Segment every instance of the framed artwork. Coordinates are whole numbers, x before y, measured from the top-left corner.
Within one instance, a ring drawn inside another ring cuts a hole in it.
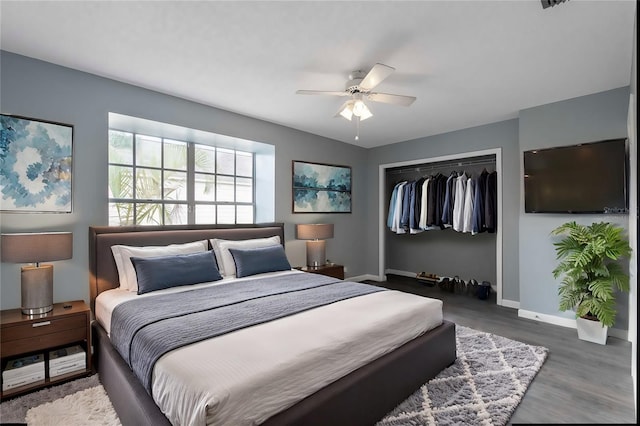
[[[298,161],[292,161],[293,174],[293,213],[351,213],[351,167]]]
[[[72,209],[72,171],[73,125],[18,116],[0,114],[0,210],[8,212],[25,213],[70,213]]]

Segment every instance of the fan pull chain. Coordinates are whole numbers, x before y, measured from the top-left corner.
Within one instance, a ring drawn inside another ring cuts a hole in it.
[[[360,117],[358,116],[356,116],[356,133],[355,140],[358,141],[359,139],[359,135],[360,121]]]

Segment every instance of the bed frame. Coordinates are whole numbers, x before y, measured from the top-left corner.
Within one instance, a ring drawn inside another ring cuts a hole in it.
[[[455,324],[446,321],[441,325],[327,386],[267,420],[263,425],[371,425],[378,421],[427,381],[456,360]],[[269,237],[278,235],[284,246],[284,227],[281,222],[238,226],[210,225],[134,226],[115,227],[95,226],[89,228],[90,298],[92,312],[95,307],[95,298],[103,291],[119,287],[117,270],[110,246],[117,244],[137,246],[183,243],[212,238],[238,240]],[[169,425],[170,423],[110,342],[106,332],[97,322],[92,321],[92,338],[94,362],[101,381],[123,425]]]

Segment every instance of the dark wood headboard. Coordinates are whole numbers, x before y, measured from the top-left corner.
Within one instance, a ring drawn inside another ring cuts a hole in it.
[[[113,255],[111,250],[111,246],[120,244],[134,246],[158,246],[172,244],[177,244],[215,238],[238,240],[279,236],[282,244],[284,245],[284,223],[264,223],[262,224],[234,225],[178,225],[156,226],[89,226],[89,235],[90,301],[92,312],[95,307],[95,298],[102,292],[119,286],[119,276]]]

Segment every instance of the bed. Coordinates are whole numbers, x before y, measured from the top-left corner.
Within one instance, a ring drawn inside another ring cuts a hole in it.
[[[124,301],[147,298],[154,306],[163,306],[160,300],[169,300],[183,290],[187,293],[253,286],[262,289],[264,283],[305,281],[302,285],[307,292],[307,280],[317,280],[322,289],[344,286],[374,287],[356,283],[320,282],[327,277],[291,270],[283,270],[240,277],[241,270],[217,282],[151,292],[140,296],[120,289],[119,271],[111,246],[165,246],[207,241],[209,250],[215,241],[254,241],[276,238],[284,246],[284,228],[282,222],[241,226],[180,225],[157,227],[118,227],[98,226],[89,228],[90,300],[95,319],[92,323],[92,340],[95,365],[101,381],[124,425],[213,424],[232,424],[369,425],[375,423],[428,380],[456,360],[455,324],[442,319],[441,302],[389,290],[366,289],[369,293],[328,302],[323,306],[303,308],[285,317],[262,322],[175,349],[161,356],[155,363],[148,384],[125,360],[121,354],[110,323],[113,312],[127,305]],[[391,320],[386,315],[407,324],[407,331],[385,331],[381,324]],[[435,312],[439,309],[439,315],[416,319],[410,309]],[[185,378],[175,374],[176,365],[190,366]],[[235,376],[235,372],[257,381],[247,385]],[[307,352],[312,355],[307,364],[297,364]],[[199,362],[184,361],[199,354],[206,354]],[[242,354],[246,354],[249,364],[237,365]],[[233,407],[247,418],[238,419],[232,411]],[[367,327],[370,337],[356,337]],[[195,396],[185,397],[193,384]],[[281,364],[285,370],[276,374],[273,370]],[[250,349],[238,345],[251,341]],[[334,351],[329,344],[343,345]],[[294,332],[299,333],[295,339],[287,339]],[[222,389],[223,395],[209,395]],[[199,404],[198,411],[187,404]],[[197,402],[192,400],[205,397],[210,399]],[[326,357],[328,366],[319,366]],[[280,342],[269,345],[264,342]]]

